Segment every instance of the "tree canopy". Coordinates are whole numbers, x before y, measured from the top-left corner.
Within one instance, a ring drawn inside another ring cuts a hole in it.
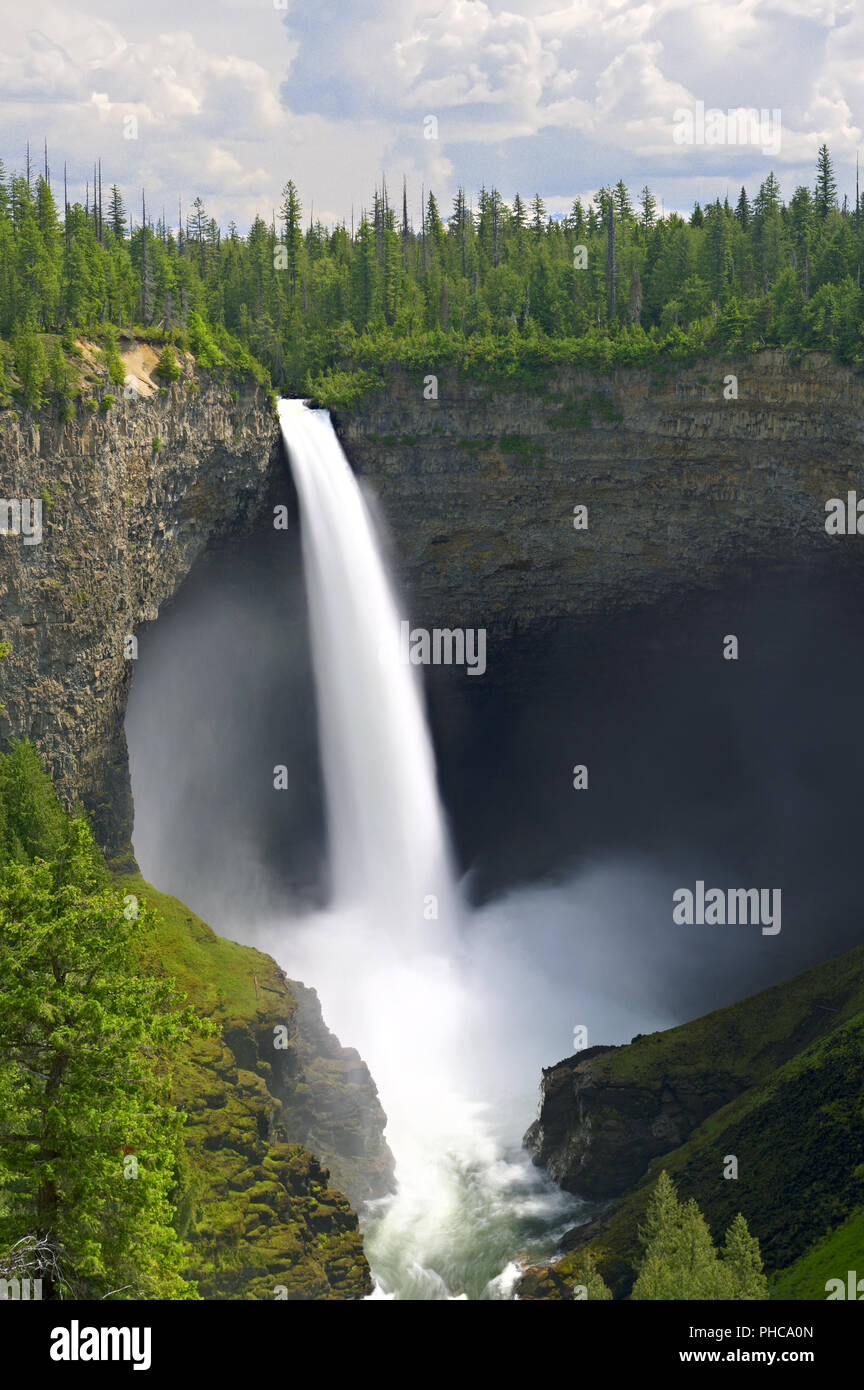
[[[689,217],[658,212],[658,197],[646,184],[635,200],[621,179],[601,189],[587,208],[577,198],[565,216],[551,216],[539,194],[506,202],[498,189],[483,187],[474,199],[460,187],[446,221],[432,190],[412,199],[405,184],[397,207],[384,182],[355,220],[330,227],[304,213],[299,189],[290,178],[271,221],[256,216],[244,237],[232,223],[225,235],[197,197],[184,227],[133,215],[114,184],[104,213],[101,196],[58,209],[47,178],[0,174],[0,335],[10,346],[0,354],[0,405],[17,395],[32,408],[64,392],[62,359],[51,334],[68,353],[76,333],[142,332],[190,348],[209,370],[261,371],[285,392],[326,395],[336,373],[362,387],[365,372],[387,362],[458,358],[469,364],[506,353],[521,360],[541,347],[548,357],[602,366],[690,352],[746,352],[764,346],[828,349],[850,363],[864,359],[861,206],[838,198],[830,151],[821,146],[812,189],[801,184],[784,203],[778,178],[771,171],[757,190],[696,205]]]
[[[750,1233],[743,1215],[738,1213],[729,1228],[721,1252],[716,1250],[706,1221],[693,1198],[682,1204],[667,1172],[663,1169],[651,1194],[644,1224],[639,1231],[643,1251],[631,1297],[635,1301],[676,1300],[738,1300],[767,1299],[768,1293],[758,1242]]]
[[[171,1059],[179,1044],[204,1028],[176,995],[170,982],[142,974],[136,945],[151,927],[150,913],[113,889],[85,819],[64,813],[32,747],[21,742],[0,758],[0,1274],[17,1267],[9,1252],[34,1251],[31,1274],[44,1280],[43,1297],[189,1298],[198,1296],[183,1274],[185,1249],[175,1230],[172,1197],[183,1162],[180,1135],[185,1117],[170,1100]]]

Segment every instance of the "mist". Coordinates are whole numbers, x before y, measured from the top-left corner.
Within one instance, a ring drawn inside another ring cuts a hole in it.
[[[474,681],[458,666],[432,668],[425,685],[435,750],[424,720],[417,667],[384,670],[375,654],[404,602],[390,592],[375,524],[325,415],[284,405],[283,426],[303,484],[304,530],[273,531],[212,549],[156,623],[142,634],[126,722],[135,805],[134,848],[145,878],[175,894],[224,934],[268,950],[289,974],[317,988],[329,1026],[368,1060],[389,1116],[387,1135],[396,1156],[398,1194],[364,1219],[380,1297],[507,1297],[513,1256],[538,1221],[547,1242],[565,1218],[561,1196],[527,1166],[518,1142],[534,1114],[541,1069],[587,1045],[622,1043],[730,1002],[852,944],[856,893],[852,806],[860,759],[836,730],[854,727],[853,704],[864,683],[854,637],[860,613],[837,579],[769,575],[660,611],[637,612],[593,628],[568,624],[508,641],[490,634],[488,674]],[[769,937],[757,925],[679,926],[672,919],[673,893],[700,880],[708,887],[782,890],[782,932]],[[827,673],[836,641],[847,645],[851,677],[839,691]],[[740,661],[722,660],[727,633],[739,637]],[[574,765],[588,767],[588,789],[573,787]],[[436,903],[432,921],[420,920],[423,901]]]
[[[539,641],[489,639],[489,671],[476,681],[457,668],[433,668],[427,688],[439,775],[464,893],[474,908],[463,933],[476,987],[504,1001],[512,966],[520,978],[513,1007],[476,1047],[531,1075],[571,1051],[573,1026],[587,1025],[591,1043],[627,1041],[637,1031],[687,1019],[755,991],[854,945],[858,919],[856,810],[863,759],[853,731],[864,694],[860,593],[843,577],[763,575],[721,596],[703,595],[673,613],[646,612],[584,632],[563,627]],[[142,632],[126,722],[135,805],[134,847],[145,877],[186,901],[220,932],[260,945],[268,920],[324,907],[330,893],[323,795],[299,533],[268,531],[210,551],[156,622]],[[677,927],[672,924],[672,893],[699,880],[709,886],[782,888],[784,922],[779,937],[764,937],[757,927]],[[721,660],[721,637],[736,631],[742,648],[737,664]],[[570,770],[579,761],[589,765],[589,789],[573,791]],[[273,767],[288,768],[288,790],[273,790]],[[839,651],[845,666],[843,683],[832,676]],[[526,1017],[528,993],[538,1024]]]

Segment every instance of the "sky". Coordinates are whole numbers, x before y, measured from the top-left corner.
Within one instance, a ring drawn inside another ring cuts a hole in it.
[[[327,223],[358,216],[383,173],[398,199],[405,176],[412,216],[416,216],[423,185],[434,190],[445,213],[459,184],[474,196],[482,185],[497,185],[506,200],[540,194],[552,214],[567,212],[575,196],[587,201],[601,185],[623,179],[634,196],[647,182],[667,213],[728,194],[733,203],[743,183],[752,194],[773,167],[787,198],[799,182],[812,185],[817,149],[825,141],[832,152],[840,193],[854,197],[856,156],[864,113],[864,7],[855,0],[647,0],[508,0],[172,0],[88,0],[61,5],[51,0],[0,0],[0,154],[8,169],[21,170],[28,137],[39,160],[46,139],[53,187],[62,186],[63,160],[68,164],[71,199],[80,198],[95,156],[101,155],[104,185],[115,182],[136,207],[145,187],[150,211],[172,224],[197,195],[224,227],[232,218],[243,232],[256,212],[269,220],[288,178],[295,179],[305,211]],[[700,143],[699,104],[706,110],[766,112],[759,139],[741,140],[729,121],[711,124]],[[683,111],[694,115],[693,140],[686,142]]]

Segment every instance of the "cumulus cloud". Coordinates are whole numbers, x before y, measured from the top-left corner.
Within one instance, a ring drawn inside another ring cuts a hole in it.
[[[155,202],[203,194],[215,215],[245,223],[258,210],[268,217],[289,174],[322,217],[333,219],[359,209],[381,172],[434,186],[446,205],[456,182],[498,184],[506,194],[537,189],[555,206],[612,178],[655,185],[670,206],[715,196],[724,180],[756,186],[774,166],[786,190],[812,177],[816,148],[826,140],[835,155],[841,186],[849,185],[864,103],[864,19],[852,0],[742,0],[719,7],[710,0],[574,0],[355,0],[286,1],[287,9],[222,0],[183,11],[180,29],[168,0],[143,10],[124,0],[80,0],[76,9],[36,0],[8,19],[0,63],[0,105],[6,158],[19,168],[25,138],[42,139],[82,178],[97,153],[119,184],[147,187]],[[680,147],[671,141],[674,111],[701,101],[707,106],[781,109],[782,147],[769,157],[755,147]],[[123,139],[128,116],[137,118],[138,140]],[[437,120],[437,139],[427,139],[429,115]]]

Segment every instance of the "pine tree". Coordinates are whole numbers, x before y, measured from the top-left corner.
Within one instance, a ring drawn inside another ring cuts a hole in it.
[[[581,201],[577,199],[572,204],[571,211],[567,220],[569,228],[578,240],[582,236],[586,223],[585,214]]]
[[[820,219],[824,219],[830,210],[836,207],[837,190],[830,153],[827,145],[823,144],[819,150],[817,162],[817,173],[814,194],[814,202],[817,215]]]
[[[735,216],[742,228],[746,231],[750,225],[752,213],[749,201],[747,196],[746,189],[742,186],[737,204],[735,210]]]
[[[542,235],[545,227],[546,211],[546,205],[536,192],[531,205],[532,215],[531,224],[534,234],[538,237]]]
[[[629,193],[623,180],[618,180],[613,191],[615,210],[618,222],[623,223],[633,220],[633,211]]]
[[[22,326],[16,332],[13,342],[13,361],[15,370],[20,380],[24,404],[33,411],[39,409],[43,403],[43,395],[46,367],[42,341],[38,334]]]
[[[614,198],[611,194],[608,198],[606,213],[607,223],[607,251],[606,270],[607,312],[608,320],[610,325],[615,321],[615,207]]]
[[[425,234],[432,248],[440,255],[443,246],[444,232],[443,224],[439,212],[438,204],[434,194],[430,191],[427,202],[425,220]]]
[[[645,1249],[631,1297],[634,1301],[691,1299],[702,1300],[714,1299],[720,1295],[722,1275],[709,1230],[694,1201],[681,1204],[671,1180],[663,1170],[649,1202],[645,1225],[638,1230]]]
[[[450,219],[448,229],[459,245],[461,273],[464,280],[467,274],[467,247],[468,213],[466,198],[464,189],[460,187],[457,192],[453,205],[453,213]]]
[[[641,210],[641,223],[646,232],[652,229],[656,221],[656,200],[649,187],[645,184],[639,196],[639,202]]]
[[[677,1300],[762,1299],[767,1298],[767,1282],[763,1273],[758,1241],[750,1235],[746,1222],[739,1212],[728,1229],[721,1257],[717,1254],[706,1222],[693,1198],[682,1204],[668,1173],[662,1169],[648,1202],[645,1221],[637,1230],[643,1251],[631,1297],[635,1301]]]
[[[583,1250],[568,1260],[568,1283],[574,1286],[574,1297],[581,1301],[612,1301],[612,1293],[599,1272],[594,1254],[589,1250]],[[576,1292],[577,1286],[580,1292]]]
[[[758,1240],[750,1234],[745,1218],[739,1211],[728,1229],[722,1252],[723,1266],[730,1276],[731,1297],[743,1300],[763,1300],[768,1298],[767,1279],[763,1271],[763,1264]]]
[[[301,228],[302,210],[298,192],[292,179],[286,183],[283,193],[282,213],[284,242],[291,295],[295,296],[302,249],[302,232]]]
[[[114,237],[119,241],[124,240],[126,233],[126,212],[123,200],[117,185],[113,183],[111,187],[108,216],[108,224]]]

